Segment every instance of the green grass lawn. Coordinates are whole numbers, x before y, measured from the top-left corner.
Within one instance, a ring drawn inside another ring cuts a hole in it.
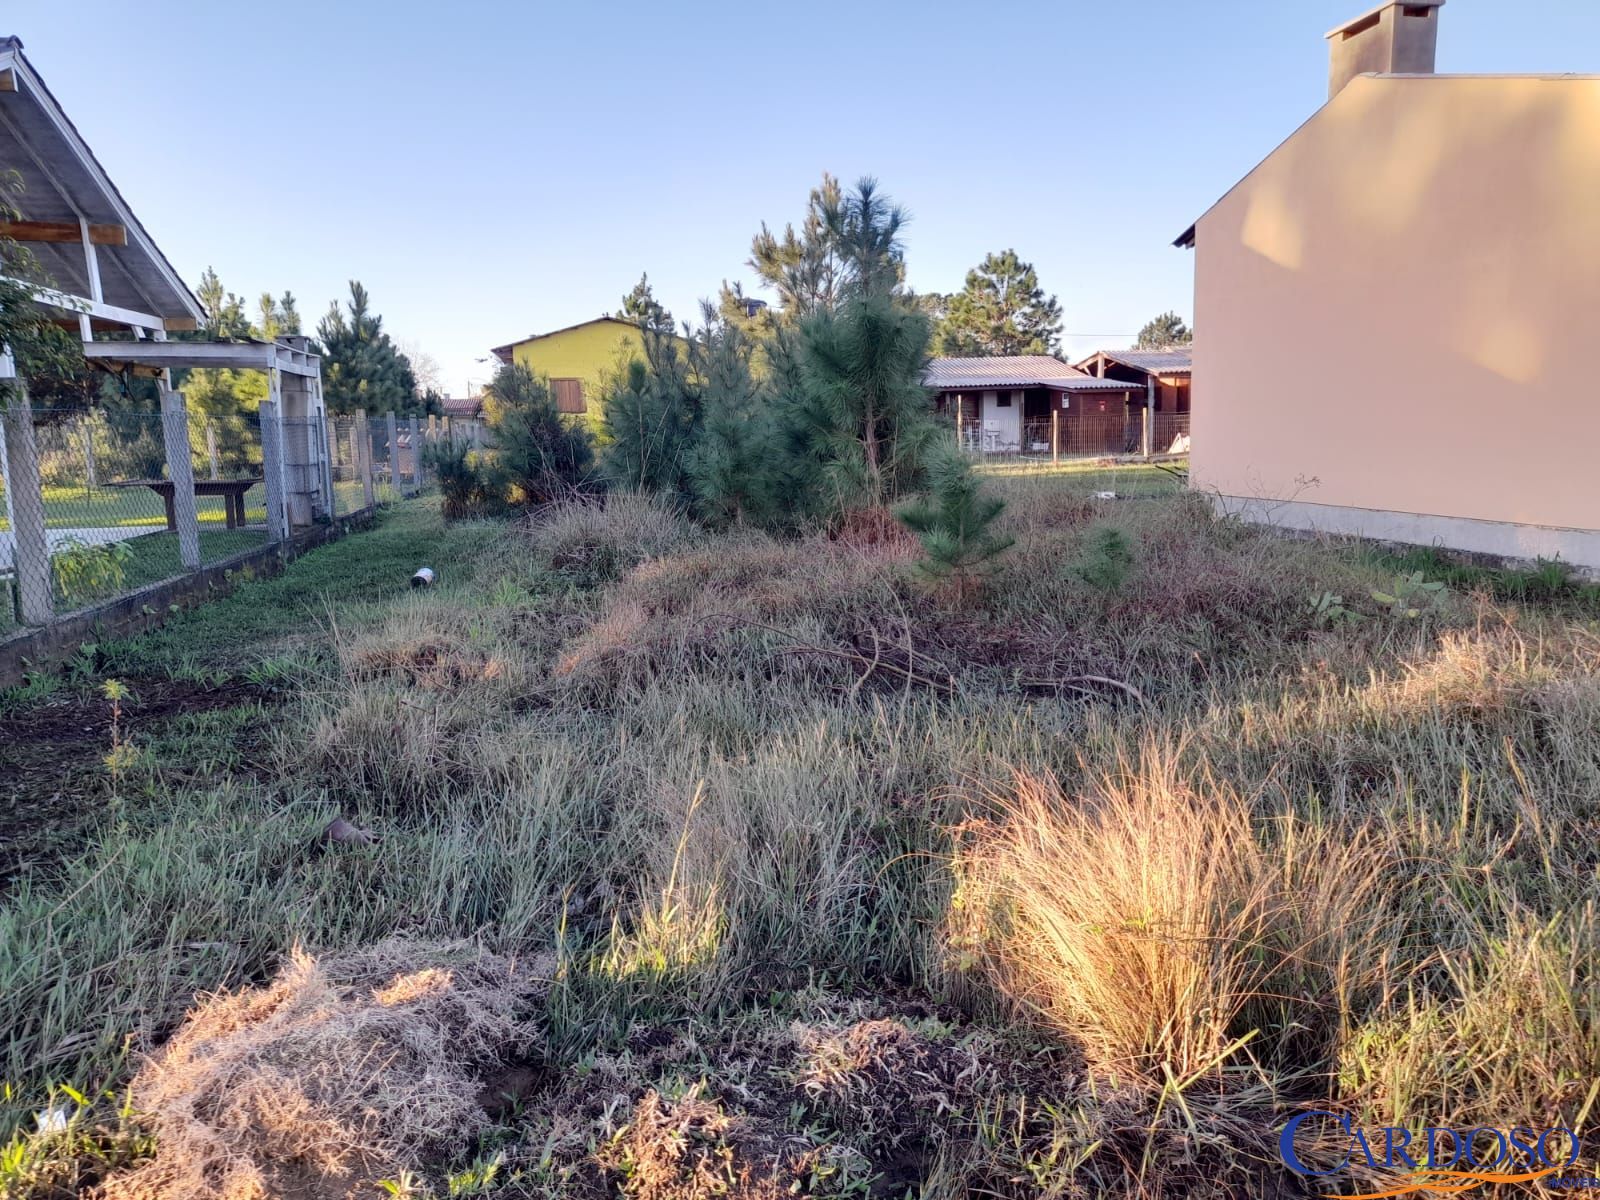
[[[47,529],[74,528],[157,527],[165,525],[165,511],[160,496],[147,489],[130,489],[63,487],[46,487],[43,492]],[[197,497],[197,518],[204,524],[224,524],[226,515],[220,497]],[[246,493],[246,523],[260,524],[265,522],[264,489],[259,484]],[[10,527],[4,508],[0,508],[0,531],[7,531]]]
[[[0,1156],[0,1194],[65,1196],[151,1156],[167,1172],[200,1132],[223,1129],[220,1169],[281,1170],[286,1136],[350,1168],[337,1187],[417,1197],[1123,1197],[1303,1195],[1304,1184],[1278,1164],[1276,1131],[1308,1108],[1349,1114],[1361,1126],[1592,1127],[1600,1044],[1600,952],[1594,800],[1600,793],[1600,592],[1553,570],[1518,575],[1249,529],[1139,465],[985,472],[1015,546],[963,589],[930,587],[915,569],[917,546],[876,524],[795,539],[703,528],[636,496],[544,512],[537,522],[443,524],[433,500],[404,502],[355,534],[136,638],[105,642],[0,705],[0,995],[9,998],[0,1047],[0,1123],[23,1131],[51,1103],[71,1114],[65,1135],[20,1138]],[[1414,616],[1384,599],[1412,569],[1449,587],[1419,594]],[[121,1112],[123,1090],[138,1071],[153,1114]],[[260,1141],[262,1107],[303,1122]],[[322,835],[335,817],[372,836],[332,842]],[[313,1120],[321,1103],[352,1105],[345,1125]],[[420,565],[436,569],[434,588],[408,587]]]
[[[996,456],[978,461],[975,465],[979,474],[996,479],[1046,481],[1091,491],[1114,491],[1120,495],[1145,497],[1177,494],[1184,489],[1183,473],[1187,471],[1187,461],[1161,465],[1140,462],[1107,464],[1105,460],[1087,459],[1053,463],[1046,459]]]

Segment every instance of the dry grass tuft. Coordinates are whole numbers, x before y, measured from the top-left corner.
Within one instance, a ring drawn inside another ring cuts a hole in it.
[[[816,630],[816,619],[838,627],[869,620],[895,604],[899,593],[892,569],[910,554],[887,544],[864,549],[818,537],[800,542],[782,542],[750,533],[727,537],[713,550],[697,550],[645,563],[632,571],[611,591],[604,610],[587,632],[569,644],[555,670],[559,678],[617,687],[677,673],[720,660],[748,661],[751,632],[760,626],[785,626],[800,621],[800,629]]]
[[[147,1063],[133,1083],[133,1101],[149,1117],[157,1137],[156,1157],[107,1183],[106,1200],[255,1200],[281,1196],[376,1195],[376,1183],[416,1166],[423,1156],[458,1148],[487,1122],[479,1103],[480,1076],[527,1047],[520,1010],[546,987],[546,973],[481,951],[464,942],[430,943],[395,939],[361,951],[321,958],[297,950],[268,986],[210,997],[197,1006],[167,1046]]]
[[[1330,835],[1287,817],[1260,827],[1243,798],[1215,780],[1202,792],[1181,780],[1174,752],[1147,750],[1141,762],[1101,776],[1090,794],[1066,798],[1052,780],[1024,775],[1001,804],[1001,817],[959,830],[957,865],[960,888],[953,911],[952,948],[983,960],[1004,989],[1081,1044],[1091,1065],[1106,1076],[1140,1078],[1159,1088],[1205,1077],[1221,1066],[1260,1058],[1283,1070],[1325,1070],[1351,1005],[1382,979],[1392,946],[1393,905],[1384,885],[1389,856],[1361,829]]]
[[[667,1100],[653,1087],[636,1103],[629,1123],[595,1156],[598,1165],[621,1176],[621,1194],[640,1200],[708,1200],[713,1197],[727,1197],[733,1200],[774,1200],[792,1194],[779,1147],[761,1138],[756,1124],[744,1116],[728,1113],[720,1104],[704,1095],[703,1085],[696,1085],[676,1100]]]
[[[686,548],[695,538],[685,516],[659,497],[620,491],[601,499],[579,499],[547,507],[534,515],[528,526],[528,540],[536,558],[549,567],[588,585],[613,580],[636,565]]]

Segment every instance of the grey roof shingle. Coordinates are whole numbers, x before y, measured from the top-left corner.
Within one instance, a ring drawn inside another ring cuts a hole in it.
[[[955,390],[1044,386],[1073,391],[1126,390],[1131,386],[1124,382],[1099,379],[1047,355],[960,358],[935,358],[930,361],[923,375],[923,386],[940,390]]]
[[[1125,366],[1155,374],[1178,374],[1191,371],[1192,353],[1190,347],[1175,347],[1163,350],[1100,351],[1107,359]]]

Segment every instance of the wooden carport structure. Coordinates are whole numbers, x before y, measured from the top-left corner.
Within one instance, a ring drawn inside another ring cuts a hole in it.
[[[167,334],[195,331],[204,319],[202,307],[154,242],[26,57],[19,38],[0,38],[0,165],[21,182],[10,204],[16,219],[0,221],[0,239],[27,244],[39,269],[32,278],[18,278],[0,261],[0,278],[25,289],[33,301],[77,325],[86,361],[113,371],[130,370],[159,380],[164,445],[174,496],[180,558],[187,569],[201,565],[186,406],[171,382],[173,368],[226,367],[264,371],[270,388],[260,413],[269,539],[283,540],[293,526],[331,515],[332,498],[319,361],[303,337],[228,342],[170,341]],[[40,496],[30,408],[8,347],[0,346],[0,388],[8,393],[0,435],[0,464],[15,541],[16,569],[24,621],[48,620],[51,605],[48,550],[42,506],[17,503],[18,497]]]

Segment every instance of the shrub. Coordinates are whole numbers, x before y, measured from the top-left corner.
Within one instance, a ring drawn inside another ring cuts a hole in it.
[[[544,512],[530,530],[531,545],[544,565],[576,578],[579,582],[590,585],[615,579],[628,569],[685,546],[691,539],[689,526],[683,515],[660,497],[632,492],[610,492],[604,499],[586,498],[556,505]]]
[[[955,930],[956,946],[984,959],[1003,988],[1077,1041],[1098,1071],[1152,1082],[1192,1079],[1242,1056],[1290,1071],[1326,1069],[1336,1049],[1342,1016],[1378,976],[1392,942],[1383,873],[1388,861],[1358,829],[1335,837],[1284,817],[1272,838],[1256,828],[1247,803],[1222,785],[1202,796],[1181,783],[1169,757],[1153,754],[1141,765],[1101,777],[1094,794],[1069,799],[1051,779],[1023,776],[1002,803],[1002,819],[968,828],[957,862],[961,885]]]
[[[118,594],[124,588],[127,563],[134,557],[131,547],[124,541],[94,544],[72,535],[61,541],[50,559],[58,591],[68,604],[80,604]]]
[[[1111,526],[1097,525],[1090,530],[1075,566],[1077,576],[1092,587],[1105,592],[1120,592],[1134,567],[1134,554],[1131,542],[1125,533]]]
[[[443,515],[449,521],[491,512],[500,506],[503,498],[496,486],[495,473],[484,457],[464,443],[446,442],[429,447],[425,452],[425,463],[438,481]]]
[[[587,429],[564,419],[546,382],[521,365],[509,364],[501,367],[485,391],[485,409],[494,437],[493,465],[515,502],[528,505],[541,504],[572,495],[587,478],[593,459],[593,444]]]
[[[964,598],[982,573],[996,557],[1015,543],[1013,538],[992,532],[990,527],[1005,508],[1004,500],[983,494],[978,480],[964,456],[950,449],[936,457],[930,467],[931,496],[901,510],[898,518],[920,538],[926,556],[918,565],[924,575],[937,582],[952,582],[958,601]]]

